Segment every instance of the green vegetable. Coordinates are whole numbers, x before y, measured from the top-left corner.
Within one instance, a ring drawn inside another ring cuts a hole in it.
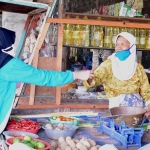
[[[37,145],[38,141],[31,140],[30,142],[33,146],[34,144],[34,148],[37,148]]]
[[[27,143],[25,144],[31,147],[31,148],[35,148],[33,144],[29,143]]]
[[[24,140],[29,141],[33,140],[32,139],[30,136],[26,135],[25,137],[24,135]]]
[[[37,144],[37,148],[45,148],[45,144],[42,142],[38,142]]]
[[[14,138],[13,140],[13,144],[14,143],[22,141],[18,138]]]
[[[23,143],[25,144],[30,143],[28,141],[24,140],[20,142]]]

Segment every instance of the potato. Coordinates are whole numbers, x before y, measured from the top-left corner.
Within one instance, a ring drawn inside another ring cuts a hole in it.
[[[66,137],[66,142],[69,140],[71,140],[71,137],[69,136]]]
[[[52,129],[53,129],[52,125],[48,123],[48,124],[45,125],[45,128]]]
[[[76,147],[76,145],[73,140],[67,140],[68,145],[72,148],[72,149]]]
[[[71,147],[70,146],[66,146],[65,149],[66,150],[71,150]]]
[[[92,146],[90,150],[98,150],[97,146],[94,146],[93,148]]]
[[[64,137],[59,137],[58,142],[60,143],[65,142],[65,141]]]
[[[56,148],[58,145],[57,141],[51,140],[50,142],[50,146]]]
[[[66,145],[67,147],[68,145],[65,141],[61,143],[60,142],[60,147],[61,149],[65,149]]]
[[[96,145],[96,146],[98,150],[101,146],[100,145]]]
[[[88,150],[88,148],[84,145],[81,143],[77,143],[76,146],[79,150]]]
[[[96,142],[95,141],[91,139],[87,139],[88,143],[89,142],[92,147],[95,146],[96,146]]]
[[[91,147],[89,142],[86,140],[82,141],[81,141],[83,145],[84,145],[88,148],[90,148]]]
[[[64,125],[61,123],[59,123],[58,126],[59,129],[63,129]]]
[[[74,143],[77,144],[79,142],[81,142],[77,139],[73,139]]]

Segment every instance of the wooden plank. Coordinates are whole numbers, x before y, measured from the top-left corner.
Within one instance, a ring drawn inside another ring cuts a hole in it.
[[[39,16],[38,14],[32,17],[32,22],[30,24],[28,28],[28,31],[27,31],[26,36],[28,36],[30,33],[31,30],[36,27]],[[19,96],[21,94],[21,92],[24,85],[24,83],[21,83],[17,94],[16,94],[16,97],[13,104],[13,108],[15,108],[19,99]],[[20,52],[19,49],[16,55],[18,57]],[[23,51],[21,53],[23,53]],[[26,26],[25,29],[27,26]],[[28,25],[26,24],[26,25]],[[20,45],[21,46],[21,45]],[[23,45],[22,45],[23,46]]]
[[[28,15],[32,16],[33,15],[38,14],[46,11],[44,10],[46,9],[34,9],[34,10],[29,12]]]
[[[24,29],[23,29],[21,38],[19,42],[18,47],[15,54],[15,57],[18,57],[21,50],[26,37],[27,31],[32,17],[30,16],[28,16]]]
[[[62,55],[63,47],[62,49],[63,41],[63,24],[59,24],[58,27],[58,36],[56,36],[60,38],[59,39],[57,42],[57,63],[56,70],[61,71],[62,69]],[[61,104],[61,87],[56,87],[56,104],[59,105]],[[59,13],[59,18],[62,18],[63,14],[63,6],[64,8],[63,3],[63,1],[59,1],[59,11],[58,15]]]
[[[95,108],[99,107],[97,108],[101,107],[102,104],[104,108],[104,106],[107,107],[108,107],[109,102],[108,99],[100,99],[102,100],[96,99],[62,99],[61,101],[61,105],[91,105],[92,102],[92,104]],[[48,95],[35,95],[35,101],[34,105],[56,105],[55,98],[50,95],[46,94]],[[29,101],[29,96],[22,95],[24,96],[22,98],[21,96],[18,103],[18,107],[20,105],[28,105]]]
[[[49,108],[75,108],[79,109],[84,108],[84,109],[89,108],[95,108],[95,106],[90,104],[78,104],[74,105],[70,104],[71,105],[63,104],[59,105],[53,104],[55,105],[19,105],[15,108],[20,109],[32,109],[30,108],[35,109],[39,108],[37,109],[42,108],[44,109]],[[106,106],[104,105],[100,105],[99,108],[101,107],[102,108],[106,108]]]
[[[36,2],[41,3],[46,3],[44,4],[53,3],[53,0],[36,0]]]
[[[33,19],[31,24],[27,32],[27,36],[29,36],[31,32],[31,30],[35,28],[37,25],[37,23],[39,19],[39,14],[37,14],[33,16]]]
[[[35,47],[35,53],[32,53],[31,58],[35,57],[34,58],[33,61],[33,66],[36,67],[37,67],[38,63],[38,59],[39,51],[42,45],[47,32],[49,28],[49,26],[51,25],[46,23],[48,17],[52,17],[49,15],[52,15],[53,9],[56,4],[57,0],[55,0],[53,4],[51,5],[53,6],[48,8],[48,9],[45,17],[43,23],[39,34],[37,40]],[[29,105],[33,105],[34,103],[35,89],[35,85],[31,85],[30,94],[30,98]]]
[[[81,13],[77,13],[65,12],[64,15],[65,18],[68,14],[71,18],[76,18],[74,17],[79,16],[80,20],[81,18],[82,20],[85,15],[89,18],[87,19],[92,19],[97,20],[99,16],[101,19],[101,20],[112,21],[123,21],[136,22],[149,23],[150,21],[150,19],[149,18],[145,18],[131,17],[116,16],[102,15],[89,14]]]
[[[41,30],[38,36],[37,41],[34,48],[32,53],[30,57],[29,63],[28,63],[30,66],[33,60],[34,54],[37,50],[39,53],[39,50],[41,47],[43,43],[44,39],[44,38],[46,34],[47,33],[43,32],[42,33],[41,32],[44,27],[44,23],[45,24],[47,24],[47,26],[45,25],[45,27],[48,31],[49,25],[50,24],[45,23],[47,18],[45,18],[43,22],[43,24],[41,28]],[[18,91],[17,97],[15,99],[13,106],[13,108],[15,108],[17,103],[19,99],[19,97],[18,97],[21,93],[22,89],[24,85],[24,83],[21,83],[21,84]],[[46,15],[48,14],[51,8],[49,5]],[[43,33],[44,36],[42,38],[40,37],[41,35]],[[37,17],[39,15],[36,15],[36,19]],[[35,92],[33,91],[32,91],[33,93]],[[32,101],[31,104],[33,103]]]
[[[45,24],[45,26],[43,26],[43,29],[42,31],[41,29],[41,33],[39,33],[37,41],[35,46],[36,50],[35,48],[35,53],[31,55],[30,60],[33,56],[34,57],[33,62],[33,66],[37,68],[38,63],[38,59],[39,51],[42,45],[47,32],[50,24],[46,24],[44,23],[43,25]],[[35,88],[35,85],[31,85],[30,92],[30,98],[29,105],[33,105],[34,103]]]
[[[62,18],[64,19],[56,18],[49,18],[47,21],[47,23],[59,23],[74,24],[81,24],[94,25],[109,26],[113,26],[124,27],[139,28],[150,28],[150,24],[149,23],[145,24],[146,23],[141,23],[121,21],[111,21],[97,20],[93,20],[87,19],[89,20],[75,19],[70,19]]]

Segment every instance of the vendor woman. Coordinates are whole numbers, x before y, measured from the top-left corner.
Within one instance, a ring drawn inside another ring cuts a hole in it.
[[[60,72],[57,71],[37,69],[25,63],[19,59],[12,56],[14,49],[13,45],[15,42],[15,32],[0,27],[0,133],[4,130],[9,118],[11,111],[15,95],[16,88],[17,82],[21,82],[38,85],[39,86],[59,86],[73,82],[74,79],[86,80],[89,78],[93,77],[93,75],[92,71],[87,70],[89,71],[70,72],[72,71]]]
[[[85,87],[87,88],[91,88],[98,85],[103,84],[106,94],[109,99],[109,108],[121,106],[128,106],[143,107],[147,106],[146,118],[150,116],[150,87],[147,75],[146,74],[143,67],[140,63],[137,62],[136,55],[136,44],[135,46],[136,41],[135,37],[131,34],[127,32],[121,32],[121,33],[117,35],[115,43],[115,53],[114,53],[97,68],[94,72],[94,77],[92,80],[88,80],[84,82]]]

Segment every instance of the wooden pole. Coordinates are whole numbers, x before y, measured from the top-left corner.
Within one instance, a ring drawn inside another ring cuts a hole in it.
[[[61,69],[62,63],[62,56],[63,46],[62,48],[63,42],[63,24],[59,24],[58,27],[58,36],[56,36],[60,38],[59,39],[57,43],[57,64],[56,69],[59,71],[61,71],[62,67]],[[61,87],[56,87],[56,104],[59,105],[61,104]],[[59,0],[59,8],[58,10],[59,18],[62,18],[63,16],[64,4],[64,0]]]

